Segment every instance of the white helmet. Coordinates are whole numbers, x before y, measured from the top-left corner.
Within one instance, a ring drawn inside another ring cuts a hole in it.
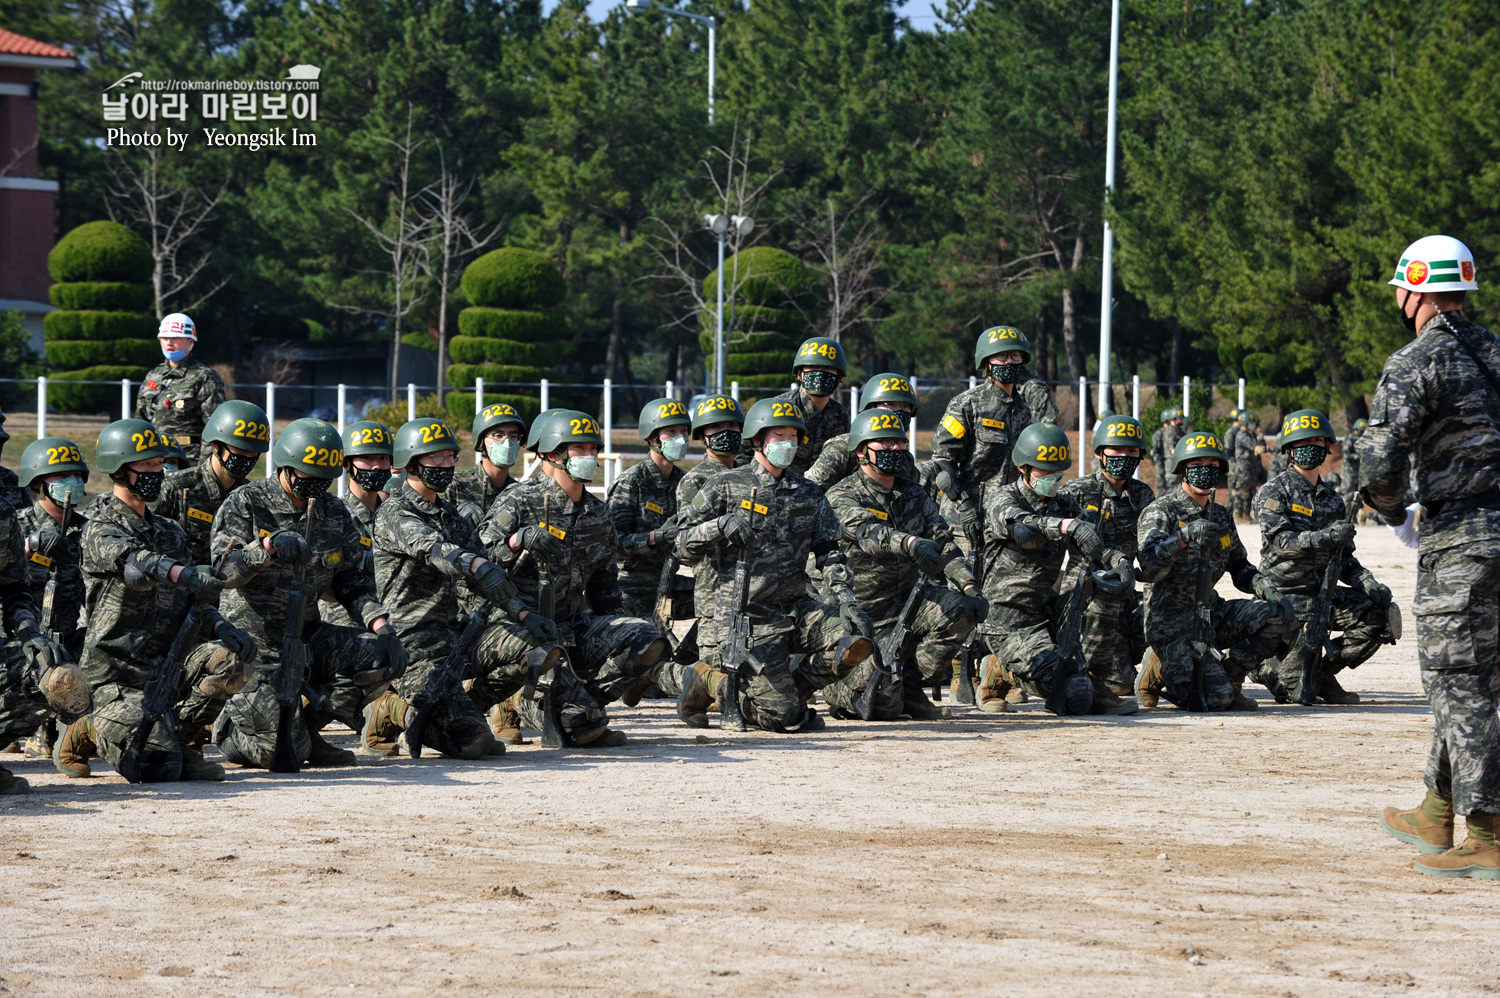
[[[1415,292],[1444,292],[1477,290],[1476,270],[1473,255],[1466,245],[1455,238],[1445,235],[1430,235],[1417,240],[1406,249],[1396,268],[1394,278],[1387,283]]]
[[[172,313],[162,319],[159,327],[158,338],[175,337],[185,337],[197,342],[195,323],[190,317],[182,313]]]

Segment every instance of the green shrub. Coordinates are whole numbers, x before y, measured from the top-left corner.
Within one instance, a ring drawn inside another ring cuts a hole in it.
[[[121,394],[118,382],[126,377],[136,382],[144,378],[148,368],[137,366],[106,365],[52,374],[48,382],[48,401],[50,406],[64,412],[93,413],[112,410],[120,403]],[[73,381],[99,381],[112,383],[94,385],[68,384]]]
[[[725,378],[726,387],[731,382],[738,382],[741,388],[773,389],[772,394],[778,394],[788,389],[794,380],[789,372],[784,374],[740,375]]]
[[[461,310],[458,317],[460,335],[471,337],[483,337],[529,343],[543,343],[556,342],[566,335],[566,322],[561,312],[472,307]]]
[[[63,370],[95,367],[103,365],[152,366],[161,358],[159,342],[155,340],[122,339],[118,340],[104,340],[48,341],[44,344],[47,361],[50,367]]]
[[[747,353],[733,352],[726,354],[725,365],[726,375],[738,375],[743,374],[758,375],[784,371],[786,380],[792,380],[792,362],[795,357],[795,350],[758,353]]]
[[[467,427],[471,426],[475,414],[474,407],[475,397],[473,392],[456,391],[448,393],[445,399],[450,420]],[[485,396],[485,404],[507,403],[514,407],[529,424],[541,410],[539,400],[535,397],[491,392],[486,389]]]
[[[526,343],[483,337],[458,336],[449,342],[450,355],[455,362],[470,364],[489,362],[494,364],[538,367],[544,365],[565,362],[573,354],[573,344],[564,342],[544,343]]]
[[[744,333],[736,332],[730,343],[734,353],[757,353],[775,351],[782,351],[793,355],[804,338],[775,332],[760,332]],[[710,333],[710,349],[712,344],[712,337]]]
[[[517,248],[501,248],[479,257],[466,268],[461,280],[462,292],[473,305],[497,308],[522,309],[546,309],[560,304],[566,295],[566,284],[561,273],[549,257],[539,252]]]
[[[403,345],[415,348],[435,351],[438,343],[428,333],[420,331],[406,334],[400,339]]]
[[[368,407],[360,418],[381,423],[393,433],[408,421],[409,412],[407,400],[404,396],[396,400]],[[417,396],[416,414],[418,418],[434,418],[449,422],[450,429],[457,431],[460,425],[467,430],[468,423],[462,422],[456,424],[450,421],[448,411],[438,402],[436,392]]]
[[[150,250],[141,238],[125,226],[107,220],[84,223],[63,236],[48,255],[49,272],[55,282],[118,282],[145,283],[150,281],[154,265]]]
[[[150,285],[131,283],[90,281],[54,284],[49,289],[50,302],[59,309],[72,310],[94,310],[138,313],[152,311],[154,303]]]
[[[472,388],[476,378],[482,378],[488,383],[523,383],[536,382],[548,377],[549,372],[543,369],[533,367],[490,364],[453,364],[447,368],[447,380],[452,387],[465,389]]]
[[[726,296],[733,292],[736,303],[781,308],[794,303],[807,310],[815,307],[822,276],[788,252],[770,247],[751,247],[724,262]],[[711,302],[716,301],[718,274],[716,269],[706,277],[703,284],[705,299]],[[734,282],[738,278],[739,289],[734,292]]]
[[[129,312],[107,311],[58,311],[45,314],[43,321],[45,339],[61,341],[135,339],[154,339],[159,324],[149,315]]]
[[[310,342],[315,342],[325,340],[332,338],[332,333],[329,328],[315,320],[309,319],[302,319],[307,331],[307,337]]]

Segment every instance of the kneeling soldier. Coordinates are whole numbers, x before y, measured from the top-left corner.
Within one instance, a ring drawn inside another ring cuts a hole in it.
[[[1296,627],[1292,602],[1277,589],[1271,578],[1250,566],[1229,509],[1213,502],[1214,492],[1228,464],[1218,438],[1212,433],[1186,433],[1175,446],[1170,468],[1161,469],[1181,482],[1155,500],[1143,513],[1138,529],[1140,577],[1151,584],[1145,599],[1145,629],[1151,651],[1137,681],[1138,696],[1148,706],[1155,706],[1159,695],[1184,708],[1199,710],[1252,710],[1257,704],[1241,693],[1246,675],[1260,676],[1260,665]],[[1255,594],[1256,600],[1223,600],[1213,588],[1227,570],[1238,590]],[[1201,701],[1194,689],[1195,661],[1201,674]],[[1275,690],[1275,675],[1266,677]]]
[[[202,563],[209,562],[209,539],[214,517],[231,490],[246,484],[261,455],[270,451],[270,424],[266,413],[258,406],[242,400],[230,400],[219,406],[209,418],[203,430],[202,443],[213,448],[208,458],[195,466],[166,474],[161,497],[152,507],[152,513],[175,520],[187,531],[193,560]]]
[[[893,720],[903,713],[921,720],[947,715],[927,698],[923,687],[949,682],[952,660],[964,640],[989,609],[935,502],[920,486],[908,447],[906,424],[898,413],[869,408],[858,417],[846,443],[860,471],[833,485],[826,497],[842,526],[841,548],[847,559],[856,597],[875,624],[879,640],[885,641],[899,625],[899,618],[915,585],[922,587],[910,629],[915,640],[902,649],[901,661],[880,663],[894,674],[894,682],[877,687],[874,720]],[[844,678],[823,688],[822,694],[839,716],[855,715],[854,699],[863,691],[877,662],[872,655]],[[956,588],[942,584],[945,576]]]
[[[228,699],[244,685],[257,652],[255,640],[219,615],[212,602],[225,585],[208,565],[193,566],[187,535],[178,522],[152,514],[147,505],[158,498],[164,477],[161,468],[166,449],[151,423],[125,418],[103,429],[96,446],[96,467],[113,479],[113,493],[94,505],[81,541],[88,621],[82,664],[95,696],[92,716],[69,726],[60,737],[55,763],[68,776],[89,776],[88,755],[97,746],[100,755],[116,769],[140,726],[152,723],[138,773],[141,782],[224,779],[224,768],[202,756],[204,729],[218,717]],[[178,724],[174,733],[169,718],[147,718],[144,690],[167,664],[163,661],[200,592],[207,601],[199,614],[198,645],[188,654],[174,710]]]
[[[1363,664],[1385,641],[1395,642],[1391,624],[1399,635],[1399,611],[1392,617],[1392,592],[1353,556],[1356,527],[1348,518],[1345,500],[1318,475],[1334,441],[1327,415],[1315,410],[1300,410],[1287,416],[1281,431],[1281,445],[1289,451],[1291,467],[1259,489],[1253,506],[1261,528],[1260,570],[1294,603],[1299,627],[1312,617],[1328,563],[1337,551],[1343,550],[1339,579],[1346,585],[1334,587],[1328,631],[1342,631],[1342,637],[1331,639],[1332,652],[1322,656],[1322,678],[1316,697],[1329,704],[1357,704],[1359,694],[1344,690],[1336,678],[1337,672]],[[1280,664],[1281,685],[1288,691],[1296,691],[1301,679],[1297,647]]]
[[[379,508],[389,496],[385,490],[392,476],[393,435],[383,424],[371,421],[359,421],[347,426],[343,434],[344,452],[344,471],[349,477],[347,491],[343,501],[360,535],[362,554],[359,560],[359,570],[373,586],[375,582],[373,541],[375,520]],[[361,627],[329,593],[323,593],[319,601],[321,615],[324,622],[351,627]]]
[[[526,425],[516,408],[506,403],[487,404],[475,417],[472,429],[473,447],[480,457],[476,467],[456,474],[452,485],[446,493],[446,498],[459,506],[477,530],[500,493],[520,483],[510,472],[520,455],[522,439],[526,432]]]
[[[615,529],[620,558],[619,585],[632,602],[636,613],[648,614],[653,608],[664,563],[676,540],[677,487],[686,475],[676,464],[687,455],[691,420],[684,405],[673,398],[656,398],[641,410],[638,433],[649,449],[649,459],[636,464],[613,483],[606,498]]]
[[[334,719],[360,731],[362,709],[407,669],[407,656],[374,591],[373,581],[359,570],[365,546],[345,504],[327,491],[343,469],[342,441],[333,425],[306,417],[293,422],[279,435],[272,453],[275,476],[231,491],[215,520],[210,546],[217,559],[233,546],[225,568],[224,616],[250,632],[262,647],[262,664],[244,690],[229,701],[214,728],[214,741],[231,761],[248,766],[269,767],[275,747],[279,713],[276,689],[284,641],[300,641],[308,646],[310,673],[300,678],[307,708],[297,711],[292,743],[298,760],[314,766],[353,763],[353,753],[328,744],[318,732]],[[364,627],[344,627],[322,622],[317,607],[319,595],[328,592]],[[305,597],[300,620],[287,620],[288,597],[299,581]]]
[[[910,381],[904,376],[885,372],[868,378],[859,397],[860,413],[877,408],[901,414],[903,426],[909,426],[917,411],[918,399]],[[849,444],[849,434],[841,434],[829,439],[806,476],[826,492],[836,484],[856,473],[861,466],[858,457]]]

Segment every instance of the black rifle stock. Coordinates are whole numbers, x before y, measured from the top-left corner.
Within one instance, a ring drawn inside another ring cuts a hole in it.
[[[739,702],[741,671],[752,663],[751,649],[753,641],[748,610],[751,546],[747,543],[742,549],[736,563],[729,621],[729,631],[720,654],[725,675],[718,697],[721,711],[721,728],[725,730],[746,731],[747,727]],[[758,489],[752,488],[749,503],[749,516],[753,524]]]
[[[489,623],[487,605],[481,605],[471,613],[444,660],[430,672],[422,689],[412,704],[411,719],[404,730],[404,738],[409,756],[414,759],[421,758],[425,728],[438,709],[447,709],[452,715],[456,710],[453,697],[463,695],[462,680],[474,645]]]
[[[1297,702],[1307,707],[1315,703],[1321,685],[1323,655],[1329,648],[1329,635],[1333,598],[1349,545],[1343,544],[1335,549],[1326,567],[1311,616],[1302,628],[1295,650],[1299,657],[1299,684],[1296,696]],[[1356,496],[1347,500],[1345,511],[1347,522],[1356,522],[1361,500]]]
[[[1066,701],[1066,686],[1069,679],[1077,675],[1088,675],[1088,665],[1082,644],[1082,634],[1088,606],[1096,591],[1113,594],[1123,590],[1123,584],[1109,577],[1102,571],[1092,570],[1087,559],[1079,558],[1080,563],[1071,592],[1068,607],[1059,630],[1056,644],[1057,662],[1045,703],[1046,709],[1055,714],[1063,715],[1069,713]]]
[[[981,649],[986,648],[977,623],[960,649],[956,697],[958,704],[971,705],[976,704],[975,685],[975,659]],[[982,540],[980,545],[971,545],[971,559],[972,571],[976,581],[976,592],[983,592],[983,549]]]
[[[62,644],[62,635],[56,623],[56,595],[62,562],[61,552],[52,558],[43,597],[43,616],[41,628],[55,643]],[[67,543],[66,536],[71,516],[73,493],[70,491],[66,493],[59,526],[63,545]]]
[[[294,773],[300,770],[295,743],[295,721],[301,705],[301,693],[310,662],[310,653],[302,637],[306,599],[305,588],[306,567],[311,555],[311,535],[315,500],[308,500],[304,520],[304,547],[294,571],[293,585],[287,596],[285,627],[281,649],[280,667],[276,679],[275,694],[278,705],[277,733],[268,770],[277,773]]]
[[[1192,675],[1185,706],[1191,712],[1203,712],[1208,710],[1204,688],[1206,667],[1209,660],[1219,661],[1223,657],[1215,643],[1212,607],[1214,596],[1214,580],[1209,552],[1200,548],[1197,553],[1199,559],[1196,584],[1196,608],[1190,643],[1192,655]],[[1203,510],[1203,517],[1211,520],[1215,506],[1213,495],[1211,493]]]
[[[919,570],[915,581],[900,612],[895,625],[885,639],[877,643],[875,662],[864,687],[852,702],[861,720],[868,721],[872,719],[876,695],[882,677],[888,677],[894,682],[900,677],[903,659],[913,635],[913,625],[922,603],[924,590],[925,574]]]
[[[147,683],[143,691],[142,719],[122,753],[116,769],[130,783],[141,783],[141,761],[149,738],[158,721],[164,721],[170,734],[180,725],[172,712],[184,677],[186,658],[198,640],[203,608],[211,599],[202,591],[194,598],[155,677]],[[225,564],[235,545],[231,543],[219,560],[215,570],[221,576]]]
[[[562,701],[565,687],[565,672],[569,679],[573,675],[568,650],[564,647],[553,667],[550,679],[545,686],[539,687],[541,695],[540,712],[542,716],[541,746],[545,748],[560,749],[567,745],[561,722]],[[556,591],[549,564],[538,558],[538,583],[537,600],[539,609],[551,620],[556,621]],[[545,496],[542,527],[557,536],[557,532],[551,523],[549,499]]]

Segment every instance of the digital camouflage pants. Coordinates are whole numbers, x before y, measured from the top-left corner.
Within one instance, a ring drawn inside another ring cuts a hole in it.
[[[1226,710],[1234,699],[1233,683],[1242,683],[1247,676],[1259,675],[1261,661],[1277,652],[1299,625],[1295,622],[1283,624],[1278,606],[1258,599],[1225,600],[1216,596],[1211,610],[1213,646],[1223,652],[1222,662],[1209,656],[1204,665],[1204,697],[1208,710]],[[1167,622],[1147,620],[1146,638],[1160,659],[1164,685],[1162,695],[1177,706],[1184,706],[1191,688],[1195,656],[1192,644],[1193,620],[1189,619]]]
[[[1086,610],[1081,643],[1091,677],[1113,685],[1133,688],[1136,676],[1136,667],[1144,654],[1145,646],[1142,597],[1138,590],[1133,590],[1115,597],[1095,593]]]
[[[874,720],[896,720],[903,711],[906,684],[922,687],[949,683],[952,673],[952,660],[979,620],[966,608],[961,594],[951,588],[928,585],[923,587],[923,596],[912,627],[913,637],[894,677],[881,680],[876,688]],[[847,714],[855,714],[853,701],[864,689],[872,672],[877,668],[876,657],[872,654],[841,679],[822,688],[822,695],[830,705]],[[896,628],[896,618],[876,622],[878,640],[884,642]]]
[[[1389,606],[1375,603],[1361,592],[1339,585],[1334,591],[1329,625],[1330,641],[1334,651],[1323,656],[1322,669],[1324,675],[1331,676],[1343,670],[1355,668],[1367,661],[1380,646],[1387,632]],[[1301,679],[1299,655],[1289,652],[1274,665],[1280,682],[1286,691],[1296,691]],[[1292,596],[1298,628],[1303,627],[1311,617],[1316,605],[1315,597]],[[1293,652],[1301,647],[1295,632],[1291,635]]]
[[[28,678],[26,665],[19,641],[11,640],[0,643],[0,745],[23,739],[34,733],[50,713],[44,698],[33,681]]]
[[[620,697],[663,658],[670,646],[652,622],[638,617],[601,614],[576,616],[563,631],[564,637],[571,637],[571,644],[567,649],[567,662],[578,682],[568,687],[562,697],[560,720],[563,733],[571,743],[585,743],[608,725],[607,705]],[[538,702],[516,700],[518,712],[528,728],[540,729],[542,720]]]
[[[1433,714],[1434,732],[1425,778],[1428,789],[1451,800],[1456,813],[1500,814],[1500,719],[1497,715],[1500,679],[1496,666],[1500,648],[1500,540],[1488,537],[1468,544],[1420,554],[1415,606],[1420,672]]]

